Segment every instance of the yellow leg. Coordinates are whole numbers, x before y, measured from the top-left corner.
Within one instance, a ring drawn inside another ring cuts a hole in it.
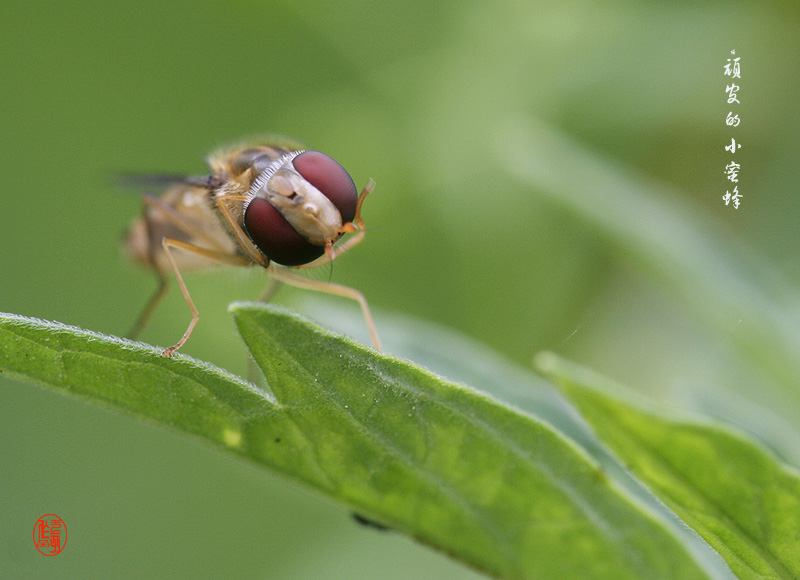
[[[147,325],[164,296],[168,286],[166,277],[164,273],[158,266],[155,248],[152,242],[153,236],[153,226],[149,210],[150,205],[158,209],[161,208],[161,204],[156,202],[153,206],[153,201],[157,200],[148,194],[142,207],[142,218],[146,228],[147,252],[147,258],[150,266],[158,279],[158,287],[148,302],[130,331],[127,336],[135,340],[141,333]]]
[[[251,259],[254,262],[266,268],[269,262],[255,246],[231,212],[228,203],[233,202],[242,203],[247,200],[247,196],[241,195],[223,195],[215,196],[215,201],[221,212],[235,236],[240,246]]]
[[[192,319],[186,331],[178,343],[164,350],[161,356],[172,357],[173,353],[182,347],[188,339],[199,319],[199,314],[193,302],[172,254],[172,249],[177,248],[228,264],[239,265],[250,265],[250,259],[202,248],[186,242],[169,238],[163,238],[162,243],[166,255],[174,273],[184,298],[192,314]]]
[[[159,281],[159,286],[153,294],[134,325],[127,335],[131,339],[137,339],[149,322],[158,306],[165,295],[168,287],[167,280],[162,271],[155,266],[153,267]]]
[[[135,339],[143,332],[165,295],[168,288],[168,281],[165,272],[159,267],[156,252],[158,247],[154,242],[154,227],[151,212],[157,212],[163,218],[192,237],[205,242],[212,247],[217,241],[206,233],[199,224],[178,212],[160,198],[147,194],[143,199],[142,218],[146,228],[147,252],[148,262],[158,280],[158,286],[130,331],[127,335],[130,339]]]
[[[352,288],[328,282],[311,279],[284,269],[270,265],[269,270],[273,278],[290,285],[301,288],[318,291],[351,299],[357,301],[360,305],[375,349],[381,350],[381,343],[368,305],[362,293]]]
[[[325,264],[340,256],[361,242],[365,236],[365,225],[361,215],[361,209],[363,202],[366,197],[375,187],[375,183],[371,178],[360,194],[357,203],[355,216],[353,221],[343,225],[341,231],[344,233],[356,232],[354,235],[345,241],[333,247],[333,256],[325,254],[311,263],[293,267],[297,269],[305,269],[314,268]]]
[[[281,286],[281,282],[272,276],[267,286],[257,300],[260,302],[266,303],[270,302],[280,287]]]

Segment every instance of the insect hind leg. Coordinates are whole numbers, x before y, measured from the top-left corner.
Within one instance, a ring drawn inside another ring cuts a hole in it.
[[[161,207],[157,199],[150,195],[145,195],[142,211],[142,218],[145,225],[145,232],[147,247],[147,262],[157,278],[159,285],[147,303],[131,329],[126,336],[133,340],[137,339],[145,329],[168,290],[168,279],[166,274],[159,266],[156,253],[160,245],[154,244],[154,228],[150,211],[152,206]]]

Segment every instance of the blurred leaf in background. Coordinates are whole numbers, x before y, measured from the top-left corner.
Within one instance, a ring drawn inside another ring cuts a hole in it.
[[[117,241],[139,210],[139,198],[111,187],[114,172],[203,172],[202,157],[221,143],[264,132],[287,134],[335,157],[360,185],[372,176],[378,183],[363,212],[370,230],[366,242],[334,265],[331,280],[360,288],[378,312],[406,314],[459,329],[524,366],[542,348],[554,351],[672,403],[736,421],[798,465],[800,410],[796,353],[798,210],[795,175],[800,117],[796,111],[799,9],[790,3],[684,5],[635,2],[356,2],[332,6],[314,2],[26,3],[5,11],[0,38],[0,165],[4,178],[1,309],[121,335],[128,329],[156,283],[123,259]],[[4,523],[0,560],[25,551],[30,524],[50,510],[95,531],[112,517],[141,522],[142,545],[117,544],[97,565],[119,560],[121,577],[146,553],[173,577],[226,575],[232,561],[253,567],[241,576],[376,578],[375,563],[390,558],[396,565],[380,565],[380,578],[408,578],[414,565],[439,578],[471,578],[471,573],[402,540],[365,534],[333,507],[277,483],[267,488],[247,469],[128,420],[6,380],[0,389],[4,450],[18,467],[0,475],[0,487],[16,500]],[[225,309],[230,300],[255,298],[265,283],[262,275],[226,270],[187,277],[202,318],[186,352],[245,374],[245,352]],[[742,59],[740,149],[742,208],[723,206],[727,110],[722,66],[733,48]],[[171,345],[190,317],[174,287],[143,339]],[[219,505],[219,488],[252,499],[251,505]],[[162,520],[187,522],[199,535],[185,539],[176,527],[153,527]],[[286,290],[277,300],[297,304],[298,293]]]

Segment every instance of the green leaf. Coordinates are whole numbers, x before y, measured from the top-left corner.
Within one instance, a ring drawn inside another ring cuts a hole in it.
[[[309,324],[290,312],[253,304],[237,304],[232,307],[239,328],[278,400],[314,449],[320,470],[327,474],[338,498],[370,518],[403,531],[503,578],[610,578],[703,577],[682,546],[656,521],[622,495],[589,458],[547,425],[464,386],[451,383],[405,361],[379,354]]]
[[[597,433],[631,471],[649,486],[653,492],[722,555],[733,571],[742,579],[787,579],[800,577],[800,479],[796,472],[778,462],[772,454],[744,436],[722,425],[684,421],[641,410],[607,393],[620,391],[617,387],[548,353],[538,357],[539,367],[554,380],[576,405]]]
[[[174,359],[162,358],[158,349],[57,324],[11,315],[0,316],[0,369],[97,404],[132,414],[197,438],[307,484],[358,513],[410,535],[480,569],[502,578],[708,578],[671,532],[638,503],[617,488],[596,463],[548,425],[468,387],[448,382],[413,364],[380,354],[322,329],[283,309],[254,304],[236,304],[231,307],[240,331],[265,374],[274,396],[212,366],[178,354]]]

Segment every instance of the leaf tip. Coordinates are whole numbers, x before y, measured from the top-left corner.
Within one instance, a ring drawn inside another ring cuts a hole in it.
[[[254,303],[246,301],[234,301],[229,304],[227,309],[229,313],[234,315],[241,311],[251,310]]]

